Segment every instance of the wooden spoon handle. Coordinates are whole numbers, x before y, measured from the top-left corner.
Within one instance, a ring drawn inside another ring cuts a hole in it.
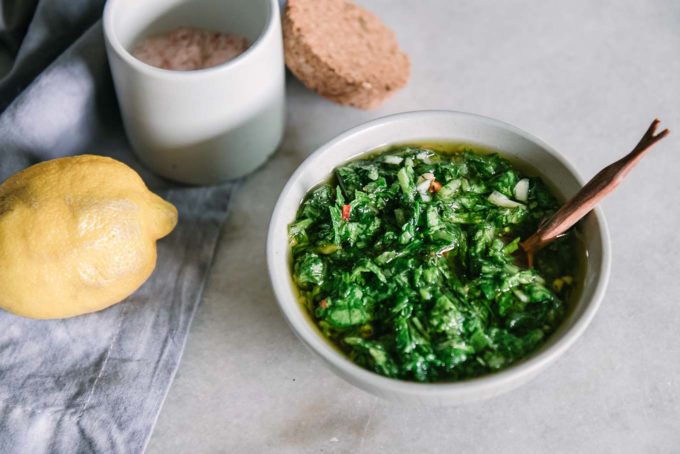
[[[592,210],[602,199],[616,188],[622,180],[639,161],[652,147],[656,143],[668,134],[670,130],[666,129],[655,135],[655,133],[660,121],[655,119],[637,145],[628,155],[606,167],[594,177],[572,198],[551,217],[540,225],[537,231],[530,237],[521,243],[521,247],[526,251],[530,267],[533,261],[533,254],[556,239]]]

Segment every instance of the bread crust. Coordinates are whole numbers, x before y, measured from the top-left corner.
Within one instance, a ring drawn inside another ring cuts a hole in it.
[[[289,0],[284,14],[283,25],[285,60],[290,71],[309,88],[335,102],[363,109],[372,109],[378,107],[397,90],[407,84],[410,73],[410,62],[408,56],[400,49],[393,31],[388,28],[374,15],[348,0]]]

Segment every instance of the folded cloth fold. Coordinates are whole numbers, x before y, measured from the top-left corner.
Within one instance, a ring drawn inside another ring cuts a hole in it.
[[[221,226],[237,182],[211,187],[189,187],[172,184],[148,172],[134,157],[123,132],[108,69],[100,20],[103,1],[71,0],[18,0],[1,2],[0,45],[10,64],[0,85],[0,179],[38,161],[66,155],[92,153],[112,156],[137,169],[151,189],[177,206],[181,217],[174,233],[158,242],[158,266],[150,279],[126,301],[101,312],[64,320],[43,321],[26,319],[0,311],[0,453],[87,452],[130,453],[143,451],[174,375],[209,271]]]

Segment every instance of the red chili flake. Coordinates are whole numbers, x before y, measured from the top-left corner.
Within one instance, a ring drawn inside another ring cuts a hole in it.
[[[350,217],[350,212],[351,208],[349,204],[347,204],[342,207],[342,217],[345,221],[349,221]]]
[[[442,187],[442,184],[439,182],[435,180],[434,180],[430,186],[429,189],[430,192],[435,193],[439,191]]]
[[[323,309],[327,309],[328,306],[327,301],[324,297],[319,303],[319,306]]]

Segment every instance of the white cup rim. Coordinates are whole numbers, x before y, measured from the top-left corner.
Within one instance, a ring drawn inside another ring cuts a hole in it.
[[[240,55],[224,63],[212,67],[193,70],[173,70],[155,67],[144,62],[133,56],[130,51],[123,46],[117,36],[113,22],[116,9],[122,0],[107,0],[103,14],[103,27],[105,39],[116,54],[129,65],[140,72],[150,76],[172,79],[198,78],[210,76],[224,72],[231,71],[241,66],[247,62],[249,56],[256,52],[276,30],[275,23],[279,15],[274,13],[278,7],[278,0],[269,0],[268,15],[264,29],[253,43]]]

